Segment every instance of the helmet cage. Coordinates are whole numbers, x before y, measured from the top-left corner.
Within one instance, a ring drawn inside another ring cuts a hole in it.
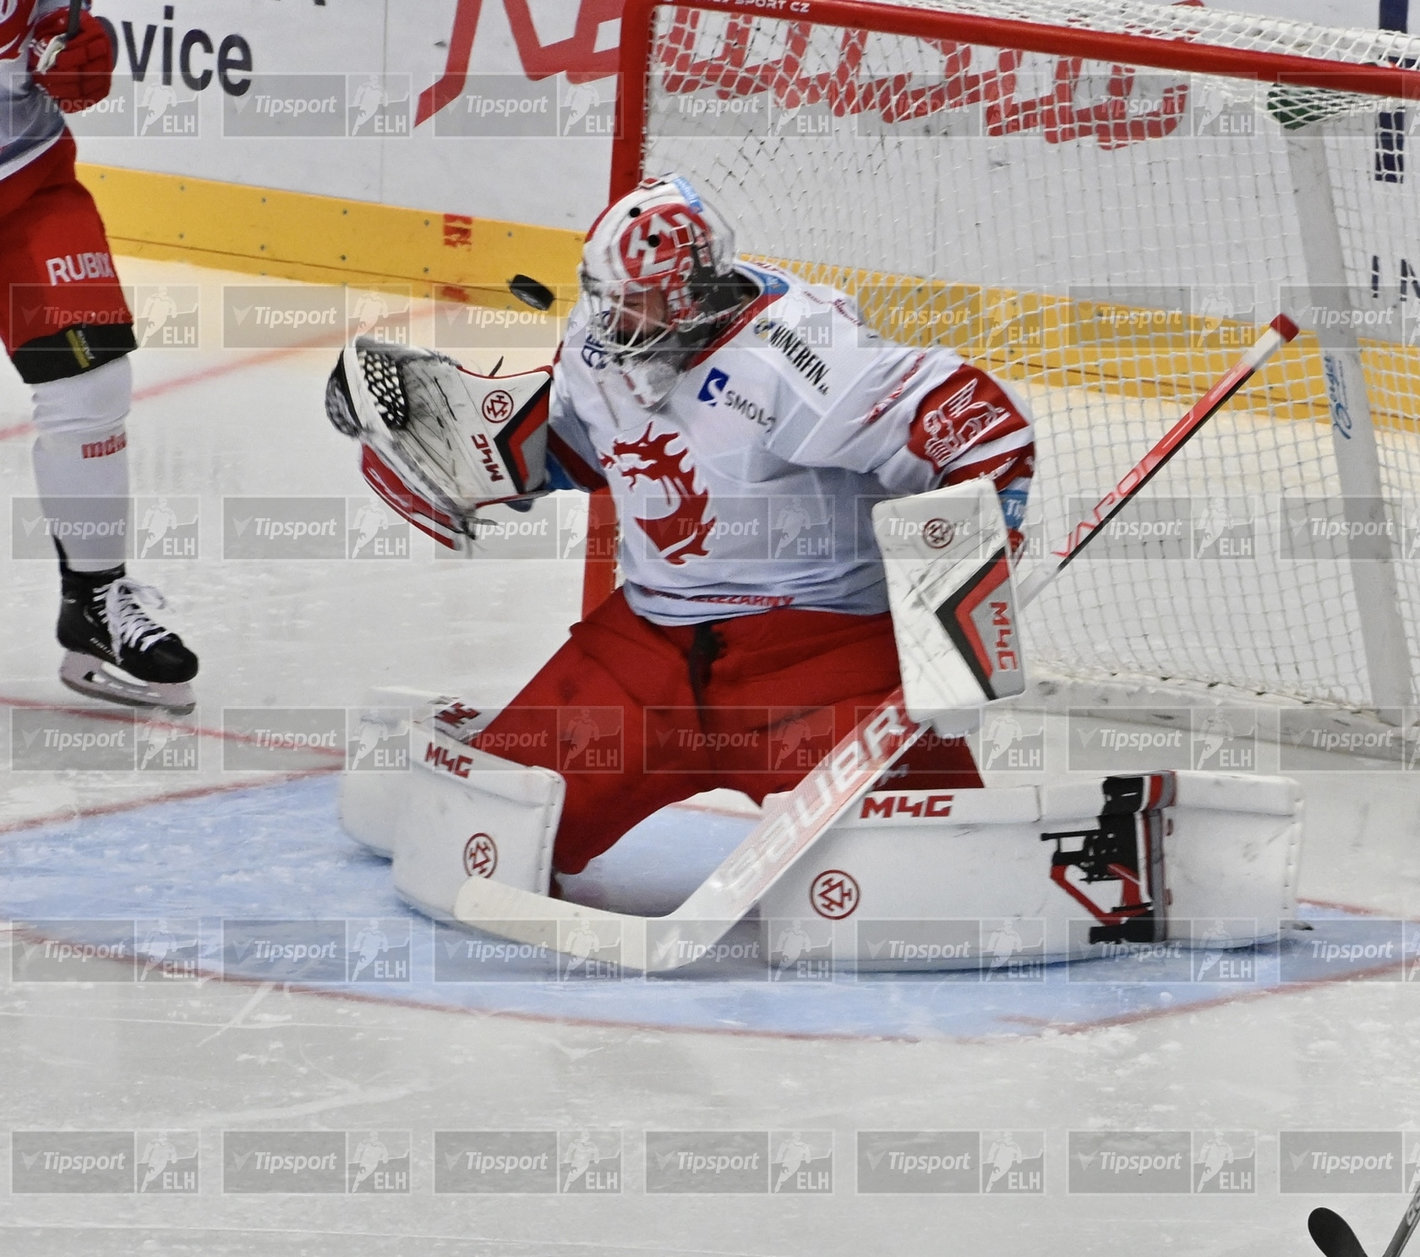
[[[613,204],[591,229],[578,276],[597,334],[617,362],[631,362],[663,349],[678,349],[680,336],[721,317],[714,290],[732,270],[733,232],[714,210],[702,202],[683,180],[649,180],[629,196]]]

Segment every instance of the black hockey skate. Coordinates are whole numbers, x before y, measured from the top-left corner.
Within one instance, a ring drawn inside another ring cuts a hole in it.
[[[190,682],[198,670],[198,658],[175,633],[154,622],[143,609],[143,602],[161,609],[165,603],[157,590],[128,579],[122,568],[91,574],[62,571],[62,601],[56,636],[66,651],[60,670],[60,681],[79,693],[131,706],[161,708],[179,714],[190,712],[196,703]]]

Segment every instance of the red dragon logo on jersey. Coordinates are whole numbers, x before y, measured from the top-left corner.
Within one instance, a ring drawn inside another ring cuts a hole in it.
[[[22,50],[29,36],[33,4],[33,0],[0,0],[0,61],[15,59]]]
[[[908,445],[911,451],[931,463],[936,471],[941,472],[957,454],[974,444],[1002,418],[1013,412],[1009,400],[989,377],[975,368],[962,367],[924,398],[910,427]]]
[[[663,558],[672,565],[682,565],[690,556],[708,556],[706,542],[717,520],[708,515],[709,495],[697,485],[694,469],[687,465],[688,451],[670,452],[676,434],[653,435],[650,424],[644,433],[633,442],[615,441],[612,446],[612,458],[604,461],[610,466],[617,466],[631,486],[641,479],[660,484],[667,502],[672,508],[668,514],[652,518],[636,516],[635,521]]]

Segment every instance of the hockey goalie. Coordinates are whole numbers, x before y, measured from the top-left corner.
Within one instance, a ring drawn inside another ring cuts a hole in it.
[[[437,354],[361,340],[343,352],[326,391],[330,422],[361,442],[364,476],[391,506],[445,545],[459,548],[483,508],[559,488],[610,488],[620,528],[621,586],[571,630],[569,639],[501,712],[476,711],[453,695],[431,700],[414,746],[421,763],[396,784],[350,773],[341,801],[344,824],[362,842],[393,857],[396,888],[422,910],[448,917],[463,881],[484,875],[547,895],[659,808],[712,788],[736,789],[767,809],[905,678],[899,652],[912,655],[913,681],[936,670],[933,651],[903,651],[906,614],[891,597],[880,542],[905,515],[882,506],[938,493],[963,504],[977,551],[999,544],[1003,579],[1018,543],[1035,456],[1029,416],[1010,387],[946,348],[896,346],[866,327],[847,295],[735,254],[732,228],[684,177],[648,179],[599,215],[588,234],[579,274],[581,295],[551,369],[482,377]],[[874,916],[1090,917],[1082,947],[1165,934],[1164,832],[1181,786],[1171,775],[1096,781],[1043,806],[1040,791],[985,790],[962,733],[969,716],[919,740],[776,891],[776,915],[809,911],[820,857],[854,864],[856,895],[881,886]],[[998,821],[1011,836],[994,861],[954,852],[953,841]],[[990,662],[972,662],[978,702],[1020,689],[1016,664],[992,682]],[[611,762],[582,754],[593,740],[613,738]],[[981,637],[968,614],[958,641]],[[531,747],[516,763],[493,750]]]

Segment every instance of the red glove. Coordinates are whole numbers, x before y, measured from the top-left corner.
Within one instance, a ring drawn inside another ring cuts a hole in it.
[[[86,10],[81,12],[78,32],[66,42],[53,59],[53,64],[43,71],[38,68],[52,39],[64,35],[68,21],[67,10],[47,14],[35,27],[30,56],[30,66],[34,79],[55,101],[66,115],[89,108],[109,95],[116,56],[104,26]]]

